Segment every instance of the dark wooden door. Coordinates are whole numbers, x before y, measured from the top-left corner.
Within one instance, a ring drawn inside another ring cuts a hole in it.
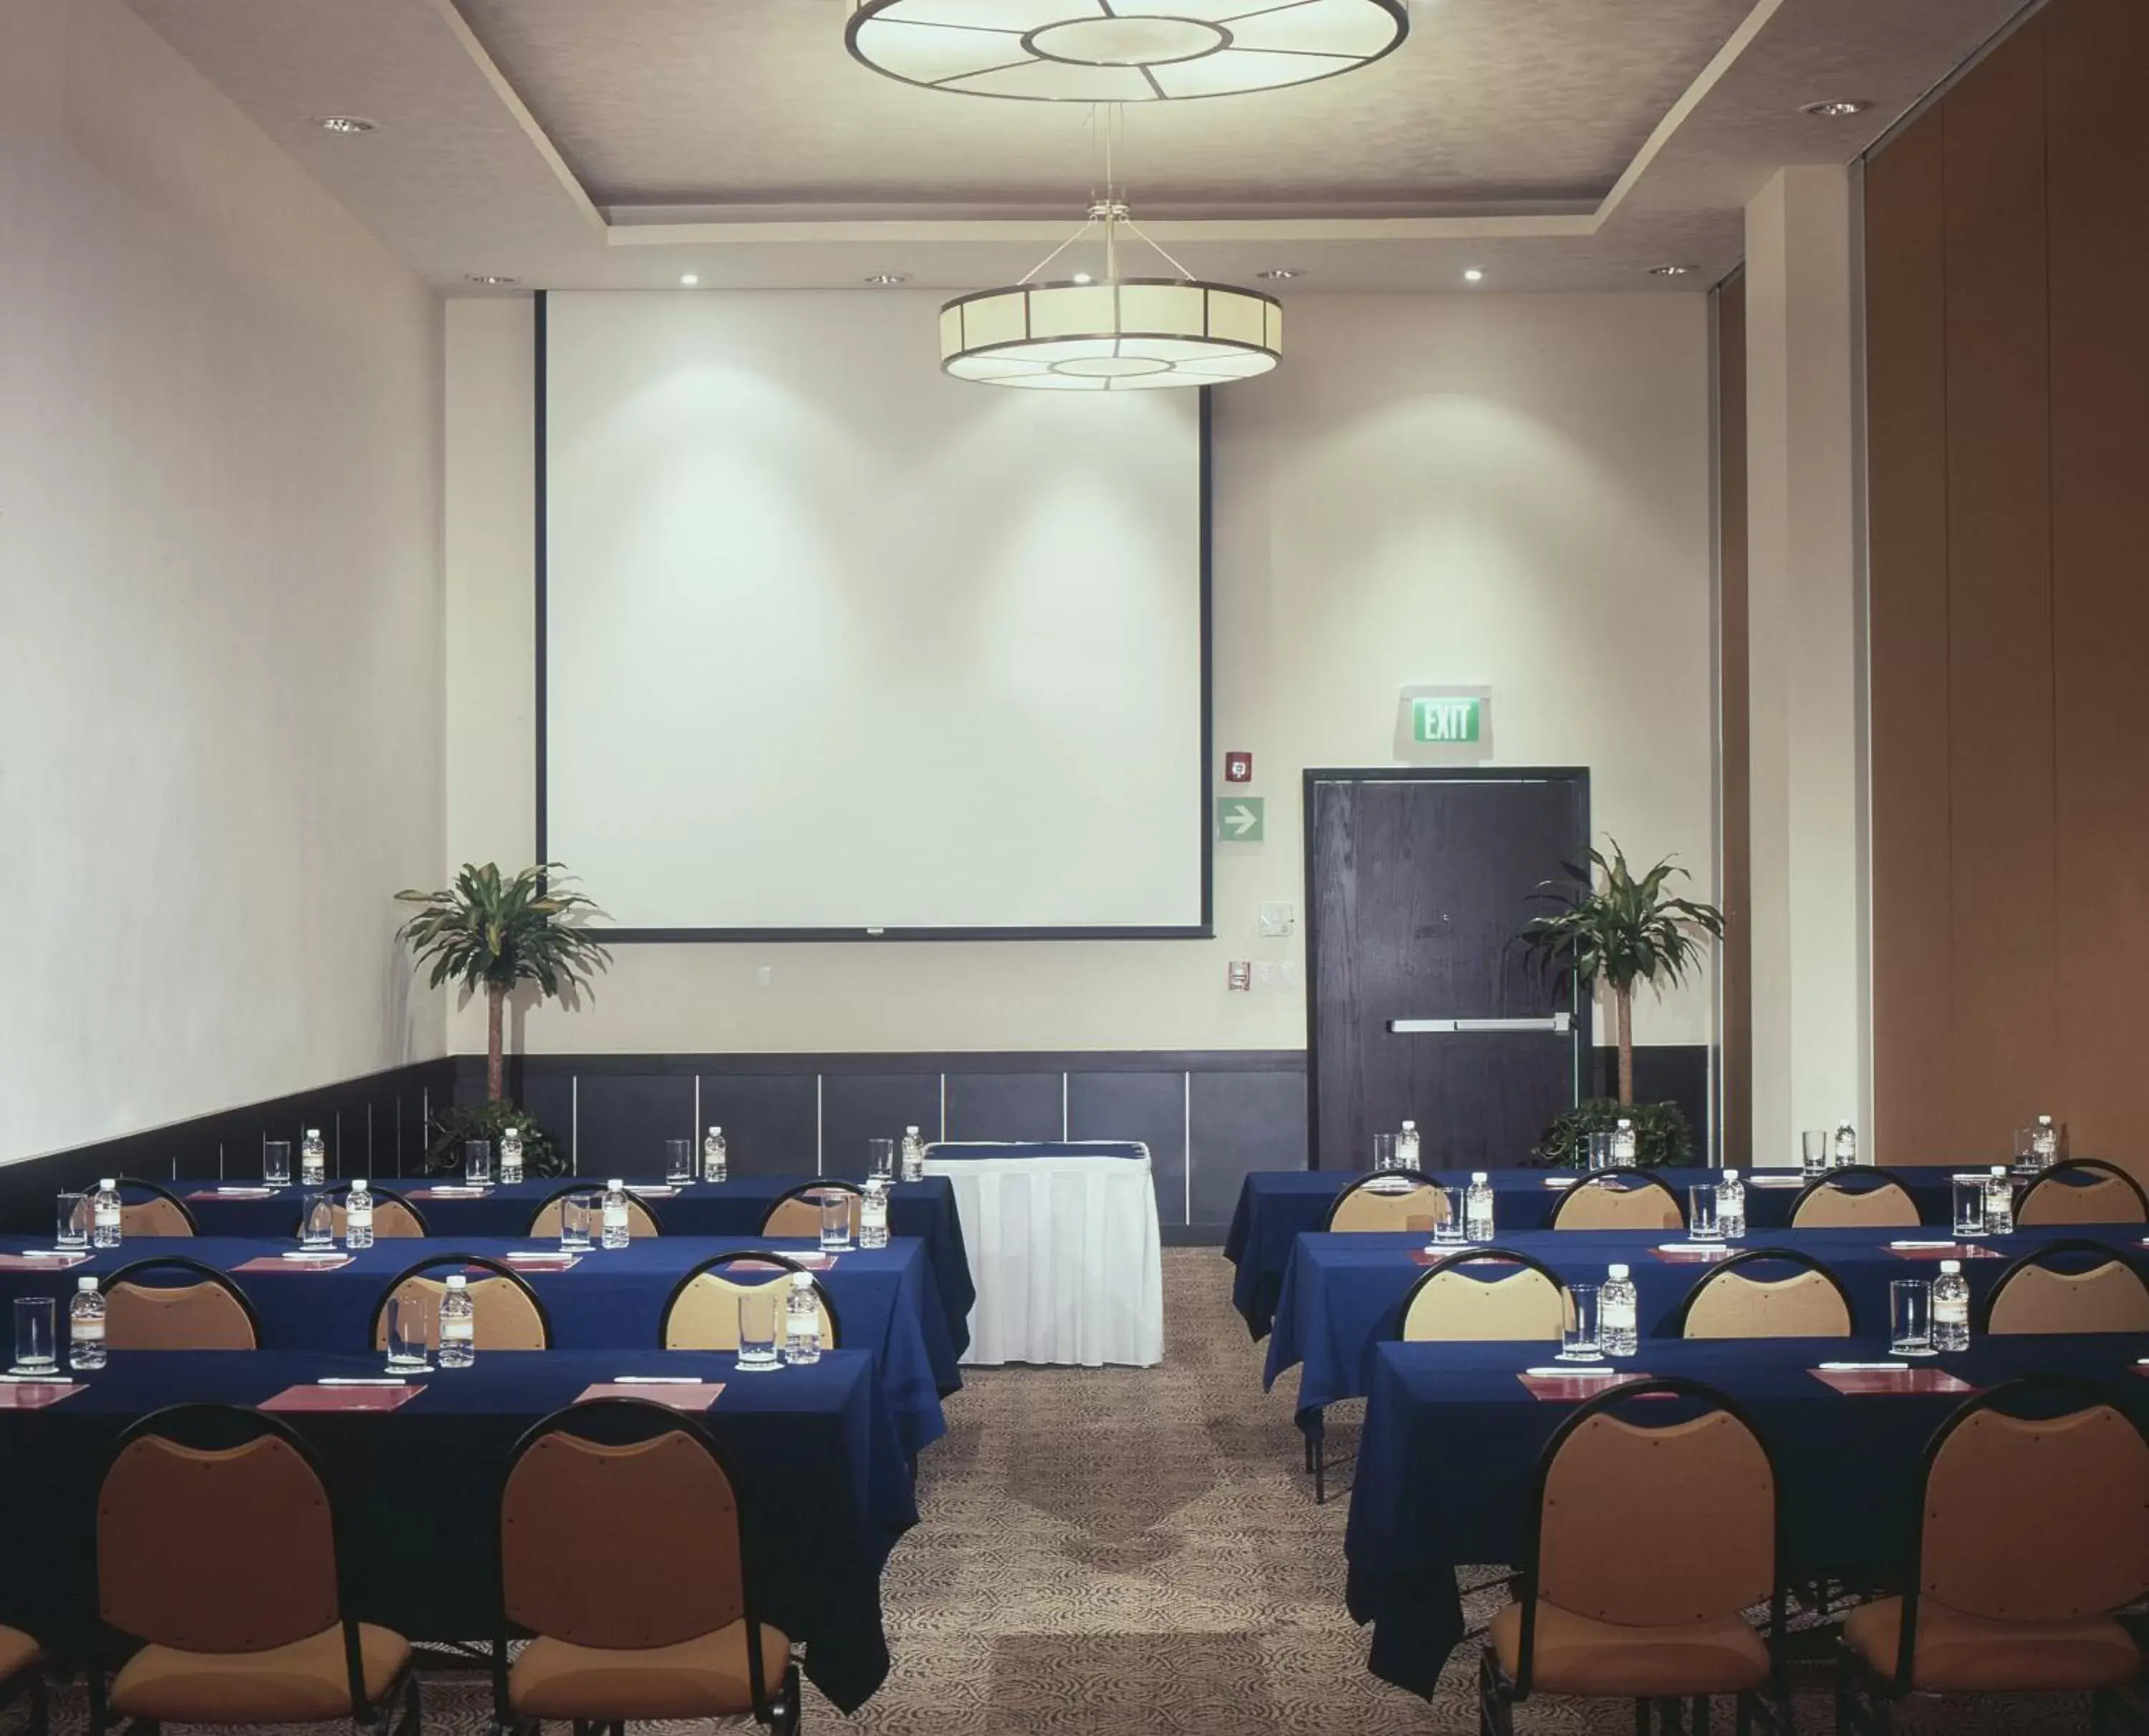
[[[1549,908],[1531,896],[1585,853],[1589,835],[1587,771],[1309,771],[1305,774],[1311,1152],[1316,1168],[1369,1168],[1373,1134],[1417,1121],[1427,1168],[1505,1167],[1519,1163],[1558,1115],[1577,1102],[1581,1061],[1589,1040],[1588,1005],[1533,964],[1514,938],[1528,916]]]

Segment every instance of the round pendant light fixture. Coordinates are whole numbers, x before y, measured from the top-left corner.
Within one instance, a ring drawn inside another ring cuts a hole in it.
[[[1278,88],[1336,76],[1379,60],[1402,43],[1410,28],[1405,0],[855,0],[845,39],[853,56],[876,71],[909,83],[955,93],[1017,99],[1110,103],[1176,100]]]
[[[1281,308],[1275,297],[1241,288],[1195,279],[1131,224],[1125,202],[1109,196],[1095,203],[1082,229],[1018,284],[955,298],[940,310],[943,370],[958,378],[992,385],[1049,390],[1124,390],[1220,385],[1268,372],[1281,360]],[[1105,257],[1104,274],[1074,273],[1064,279],[1043,279],[1041,275],[1061,254],[1101,228]],[[1121,229],[1141,240],[1178,274],[1169,277],[1121,277],[1118,269]]]

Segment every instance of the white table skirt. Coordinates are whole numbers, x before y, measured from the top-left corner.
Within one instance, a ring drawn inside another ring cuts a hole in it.
[[[1155,1365],[1163,1359],[1160,1231],[1146,1151],[1138,1157],[1064,1155],[982,1158],[927,1158],[927,1173],[949,1177],[953,1185],[976,1291],[965,1364]]]

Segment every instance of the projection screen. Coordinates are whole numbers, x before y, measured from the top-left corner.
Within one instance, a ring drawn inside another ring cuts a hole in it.
[[[540,841],[542,854],[566,863],[626,938],[1173,936],[1207,932],[1209,868],[1205,410],[1197,392],[1061,393],[989,388],[946,379],[934,361],[935,297],[904,292],[748,293],[556,292],[540,299]]]

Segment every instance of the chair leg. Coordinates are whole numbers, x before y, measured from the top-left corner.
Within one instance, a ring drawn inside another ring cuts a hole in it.
[[[1693,1736],[1709,1736],[1710,1713],[1710,1699],[1706,1694],[1694,1697],[1691,1703],[1690,1729]]]
[[[1314,1475],[1316,1505],[1324,1505],[1326,1497],[1325,1430],[1325,1412],[1316,1408],[1310,1413],[1310,1421],[1304,1427],[1311,1470]]]
[[[1638,1698],[1634,1703],[1635,1721],[1635,1736],[1652,1736],[1650,1718],[1650,1703],[1647,1699]]]
[[[1487,1645],[1480,1653],[1479,1687],[1479,1736],[1512,1736],[1512,1698],[1491,1648]]]

